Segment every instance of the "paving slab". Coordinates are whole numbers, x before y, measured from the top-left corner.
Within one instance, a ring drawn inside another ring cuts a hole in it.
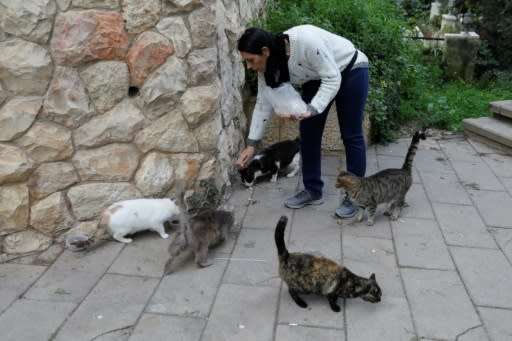
[[[365,219],[361,222],[357,222],[353,220],[350,222],[344,222],[341,219],[337,221],[342,231],[342,235],[348,235],[358,237],[369,237],[387,239],[391,240],[392,238],[390,221],[387,217],[382,217],[382,216],[384,210],[378,208],[377,213],[377,217],[381,217],[383,218],[381,219],[376,218],[375,222],[373,226],[367,226]]]
[[[407,302],[405,298],[384,296],[381,302],[374,304],[360,300],[348,300],[345,307],[347,326],[347,340],[356,341],[383,340],[404,341],[415,340],[416,333],[415,333]]]
[[[79,303],[86,297],[99,280],[123,247],[124,244],[117,242],[106,242],[94,249],[73,253],[68,250],[64,251],[56,261],[32,287],[25,295],[26,298],[38,300],[44,300],[70,302]]]
[[[476,191],[470,190],[469,193],[474,202],[476,207],[487,225],[493,227],[501,227],[512,228],[512,210],[510,209],[512,206],[512,197],[508,192],[485,191]]]
[[[501,180],[508,192],[512,197],[512,178],[502,178],[499,180]]]
[[[206,320],[197,318],[190,318],[178,316],[172,316],[149,314],[144,314],[138,323],[133,333],[129,339],[130,341],[167,340],[184,340],[191,341],[200,340],[202,331],[206,323]]]
[[[498,154],[491,153],[482,155],[482,158],[491,169],[494,173],[496,175],[500,177],[505,177],[512,178],[512,157],[509,155],[504,155]]]
[[[34,285],[24,296],[26,298],[36,300],[44,300],[58,302],[69,302],[80,303],[89,293],[103,275],[102,273],[95,273],[80,271],[66,271],[58,270],[54,268],[50,268]]]
[[[136,234],[133,238],[133,242],[126,245],[109,268],[107,273],[153,277],[161,277],[163,274],[164,266],[168,258],[168,247],[172,240],[175,238],[176,234],[168,230],[169,236],[167,239],[162,238],[155,232],[148,232]]]
[[[451,166],[450,162],[440,148],[436,147],[432,147],[428,149],[423,149],[419,148],[416,155],[414,159],[414,165],[416,169],[420,172],[447,173],[453,173],[454,171]]]
[[[241,232],[223,279],[223,283],[230,283],[244,285],[279,287],[280,280],[278,277],[278,262],[273,230],[245,229]]]
[[[65,302],[50,302],[21,299],[13,304],[9,309],[0,316],[0,323],[1,339],[5,341],[51,340],[58,328],[71,312],[75,308],[76,304]]]
[[[467,246],[489,248],[497,248],[496,244],[487,229],[485,224],[480,216],[474,206],[458,205],[451,204],[433,203],[434,210],[441,229],[447,244],[450,245]]]
[[[483,160],[479,160],[477,161],[452,161],[452,164],[463,186],[470,189],[481,190],[500,191],[504,190],[503,186],[496,176]]]
[[[457,138],[444,140],[439,140],[439,145],[446,156],[448,160],[455,161],[476,161],[480,160],[480,153],[465,139],[461,137]]]
[[[431,205],[427,198],[424,187],[420,184],[413,183],[406,196],[406,200],[407,206],[403,208],[400,214],[400,217],[418,218],[429,219],[433,219],[434,216]]]
[[[279,288],[271,287],[260,287],[230,284],[222,284],[220,288],[209,319],[206,326],[202,339],[204,341],[217,340],[234,341],[242,340],[246,341],[272,340],[274,335],[274,326],[276,319],[277,303]]]
[[[294,324],[291,325],[287,324],[280,324],[277,326],[275,340],[286,341],[308,341],[312,340],[335,341],[345,341],[345,332],[342,330],[330,329],[326,328],[310,327],[299,326]]]
[[[308,304],[308,308],[301,308],[294,302],[289,293],[287,285],[283,281],[279,298],[278,322],[281,324],[306,326],[313,327],[319,327],[340,329],[344,329],[344,310],[337,313],[331,309],[326,297],[319,295],[301,295],[304,301]],[[343,308],[343,299],[339,298],[338,301],[338,305]]]
[[[512,267],[500,250],[456,247],[449,247],[453,256],[461,277],[472,299],[476,305],[507,308],[512,309],[512,296],[510,293],[510,283],[512,283]]]
[[[431,202],[447,203],[471,205],[472,203],[464,187],[455,173],[443,173],[425,172],[420,169],[419,171],[422,183],[424,184],[426,194]]]
[[[419,337],[438,339],[455,340],[458,335],[462,334],[471,329],[480,325],[481,323],[462,282],[455,271],[426,270],[414,269],[401,269],[402,274],[407,294],[411,307],[412,315],[416,325]]]
[[[417,267],[427,269],[436,269],[453,270],[454,266],[436,221],[424,219],[401,218],[392,222],[392,230],[395,242],[398,262],[400,266]]]
[[[337,262],[341,262],[341,230],[335,219],[331,216],[325,213],[302,209],[294,212],[293,220],[289,222],[287,227],[290,231],[290,239],[286,241],[287,247],[290,252],[307,252],[311,253],[316,252]]]
[[[500,248],[505,255],[512,264],[512,229],[498,228],[490,228],[489,230],[490,232],[494,237]]]
[[[92,249],[79,252],[71,252],[68,250],[64,251],[60,257],[56,261],[50,268],[61,271],[78,271],[94,273],[104,273],[118,255],[121,250],[125,245],[125,244],[115,241],[109,241],[103,243]]]
[[[344,152],[334,155],[326,156],[322,156],[321,162],[322,176],[337,176],[340,168],[342,165],[342,154],[344,158]]]
[[[213,305],[217,292],[219,286],[227,264],[226,260],[211,259],[212,265],[205,268],[198,268],[193,262],[189,262],[178,269],[173,273],[164,277],[160,283],[156,291],[152,297],[146,309],[147,313],[175,315],[179,315],[184,317],[207,318]]]
[[[455,340],[460,341],[488,341],[490,340],[488,335],[483,327],[479,326],[466,331],[465,333],[458,335],[457,339]]]
[[[510,341],[512,338],[512,324],[509,322],[512,321],[512,310],[509,310],[494,308],[479,307],[478,309],[481,317],[484,323],[485,327],[493,341]]]
[[[0,264],[0,281],[1,285],[0,296],[0,313],[4,311],[7,307],[25,292],[43,273],[46,269],[46,267],[40,266],[9,264]]]
[[[402,138],[394,142],[384,145],[375,145],[376,156],[382,155],[396,157],[404,157],[407,153],[410,144],[411,138]]]
[[[373,272],[376,276],[376,279],[383,293],[383,296],[392,297],[405,298],[405,294],[403,288],[397,263],[392,241],[383,239],[367,237],[359,237],[343,235],[343,265],[357,275],[368,278]]]
[[[124,329],[133,328],[157,285],[159,280],[152,278],[134,277],[118,275],[106,274],[93,290],[74,312],[64,324],[57,334],[54,340],[90,340],[96,338],[105,337],[112,332],[116,333]]]

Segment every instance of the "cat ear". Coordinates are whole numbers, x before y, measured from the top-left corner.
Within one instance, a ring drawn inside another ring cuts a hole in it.
[[[370,279],[375,280],[375,275],[373,272],[370,277]]]

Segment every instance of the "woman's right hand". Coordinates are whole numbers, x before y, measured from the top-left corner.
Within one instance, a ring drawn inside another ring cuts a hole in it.
[[[250,160],[251,160],[253,156],[255,151],[255,147],[253,146],[247,146],[240,154],[235,164],[241,168],[245,168]]]

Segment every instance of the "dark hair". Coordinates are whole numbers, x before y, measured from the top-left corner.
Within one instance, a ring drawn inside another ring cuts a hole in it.
[[[261,55],[263,54],[262,49],[264,47],[268,47],[270,51],[270,55],[266,63],[266,70],[264,74],[266,84],[273,88],[277,87],[284,82],[288,82],[290,80],[284,40],[289,40],[288,35],[282,34],[274,35],[262,29],[253,27],[245,30],[238,42],[238,51]]]

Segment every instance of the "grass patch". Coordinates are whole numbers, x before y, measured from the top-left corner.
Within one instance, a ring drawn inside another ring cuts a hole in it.
[[[473,118],[493,115],[489,110],[489,103],[493,101],[512,99],[512,88],[498,85],[494,82],[490,83],[484,87],[480,87],[477,83],[465,83],[461,81],[455,81],[442,84],[438,87],[425,87],[422,95],[412,101],[408,100],[404,100],[402,104],[402,112],[407,113],[405,117],[409,120],[417,120],[421,126],[438,128],[458,132],[462,132],[462,120],[466,118]]]

